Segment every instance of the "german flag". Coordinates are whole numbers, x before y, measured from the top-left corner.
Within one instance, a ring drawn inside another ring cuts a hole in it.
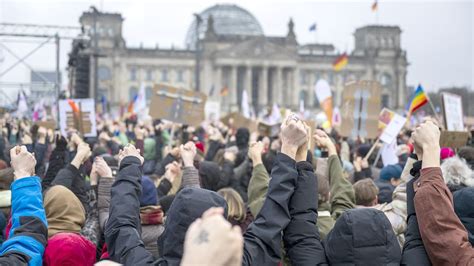
[[[338,71],[342,70],[348,63],[349,59],[348,55],[345,53],[344,53],[341,55],[334,61],[333,66],[333,70],[337,72]]]
[[[229,92],[229,88],[227,86],[223,87],[220,91],[220,96],[227,96]]]

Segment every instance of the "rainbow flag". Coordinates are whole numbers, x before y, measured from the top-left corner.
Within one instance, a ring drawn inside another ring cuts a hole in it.
[[[411,101],[411,103],[409,107],[409,113],[413,113],[414,112],[425,104],[428,103],[428,98],[421,85],[418,85],[417,89],[416,89]]]
[[[345,53],[344,53],[341,55],[334,61],[333,66],[334,71],[339,71],[343,69],[348,63],[349,59],[347,54]]]
[[[128,113],[134,113],[134,105],[137,100],[138,100],[139,96],[140,95],[136,94],[133,99],[134,100],[131,100],[129,104],[127,109]]]

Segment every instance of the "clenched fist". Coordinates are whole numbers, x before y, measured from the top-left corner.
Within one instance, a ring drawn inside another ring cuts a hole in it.
[[[138,158],[140,161],[142,165],[144,161],[144,159],[140,154],[140,150],[135,148],[135,146],[131,144],[127,144],[122,150],[121,149],[118,155],[119,165],[124,158],[128,156],[132,156]]]
[[[192,142],[190,141],[185,144],[186,145],[181,145],[180,148],[180,154],[183,161],[184,166],[187,167],[193,166],[194,160],[194,158],[196,154],[197,153],[195,144]]]
[[[14,171],[14,176],[15,180],[27,177],[33,176],[35,173],[36,160],[32,153],[28,153],[26,146],[15,146],[10,150],[11,164]]]
[[[234,266],[242,264],[243,243],[243,239],[240,227],[231,225],[223,216],[223,209],[214,207],[206,211],[203,215],[201,219],[197,219],[189,228],[186,234],[184,246],[184,251],[182,265],[206,265],[225,266],[229,265]]]
[[[255,166],[262,163],[262,154],[264,149],[264,145],[263,142],[259,141],[260,142],[255,142],[251,143],[249,147],[248,156],[252,161],[253,165]]]
[[[299,119],[296,115],[292,114],[292,115],[288,116],[286,120],[282,123],[281,128],[281,134],[282,144],[297,147],[299,147],[308,142],[308,129],[305,125],[303,121]]]

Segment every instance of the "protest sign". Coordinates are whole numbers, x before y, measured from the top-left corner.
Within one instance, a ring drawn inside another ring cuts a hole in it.
[[[449,93],[442,93],[442,104],[444,112],[444,118],[445,128],[449,131],[464,131],[463,111],[462,100],[461,96],[455,94]]]
[[[405,124],[406,122],[406,118],[402,116],[395,113],[393,117],[389,123],[385,128],[383,132],[380,136],[380,140],[387,144],[393,143],[394,138],[395,140],[398,134]]]
[[[355,81],[346,84],[344,89],[342,103],[341,114],[342,118],[341,131],[341,135],[345,137],[357,138],[358,137],[373,139],[378,136],[378,116],[380,112],[380,94],[381,88],[379,83],[375,81]]]
[[[385,128],[390,122],[393,118],[395,114],[395,112],[387,108],[383,108],[379,115],[379,118],[378,129],[382,132]]]
[[[440,145],[441,147],[460,148],[464,146],[466,146],[470,133],[469,132],[457,131],[441,131],[440,141]]]
[[[216,101],[206,101],[205,108],[205,116],[206,120],[212,121],[216,121],[219,120],[220,116],[220,103]]]
[[[40,127],[43,127],[47,129],[55,130],[56,128],[56,122],[54,121],[36,121],[38,122],[34,123]]]
[[[259,122],[258,125],[258,129],[259,135],[263,136],[272,137],[278,136],[278,135],[280,131],[281,124],[280,123],[271,125],[263,122]]]
[[[234,112],[229,114],[222,118],[221,117],[221,122],[231,128],[236,129],[241,128],[239,127],[244,127],[248,128],[250,132],[253,132],[258,130],[258,125],[256,121],[250,119],[245,117],[238,112]]]
[[[174,122],[194,126],[199,126],[205,119],[205,113],[204,109],[207,97],[202,93],[196,92],[167,85],[157,84],[153,89],[153,94],[151,98],[150,110],[149,113],[152,118],[157,119],[165,119]]]
[[[399,163],[399,159],[397,155],[397,143],[395,139],[390,143],[387,143],[383,145],[380,152],[382,160],[384,166],[395,164]]]
[[[97,136],[95,110],[95,104],[94,99],[68,99],[59,101],[59,119],[61,134],[66,137],[68,129],[72,128],[78,130],[83,136],[88,137],[93,137]]]

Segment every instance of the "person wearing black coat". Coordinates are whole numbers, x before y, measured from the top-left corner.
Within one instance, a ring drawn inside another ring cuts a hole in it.
[[[140,238],[139,195],[141,188],[141,157],[133,146],[129,144],[123,153],[125,157],[120,164],[120,170],[111,191],[110,215],[106,225],[105,237],[109,253],[112,260],[127,265],[179,265],[181,258],[180,250],[182,250],[184,235],[190,223],[201,216],[204,209],[214,206],[219,206],[221,201],[210,191],[196,188],[190,189],[184,189],[178,193],[168,213],[164,232],[159,247],[165,247],[159,252],[164,256],[154,263],[151,254],[147,252]],[[244,235],[243,265],[277,265],[281,259],[281,233],[290,222],[290,211],[288,207],[291,198],[298,178],[295,156],[290,153],[277,154],[265,202],[260,212]],[[202,206],[185,219],[179,217],[184,211],[186,204],[180,204],[180,197],[184,197],[191,194],[200,195],[192,200],[187,200],[187,204]],[[168,239],[176,241],[172,252],[168,253],[166,246]],[[301,129],[294,126],[289,130],[297,130],[297,137],[301,137]],[[288,144],[289,148],[285,151],[296,149],[294,142]],[[309,196],[304,194],[298,196],[302,198]]]

